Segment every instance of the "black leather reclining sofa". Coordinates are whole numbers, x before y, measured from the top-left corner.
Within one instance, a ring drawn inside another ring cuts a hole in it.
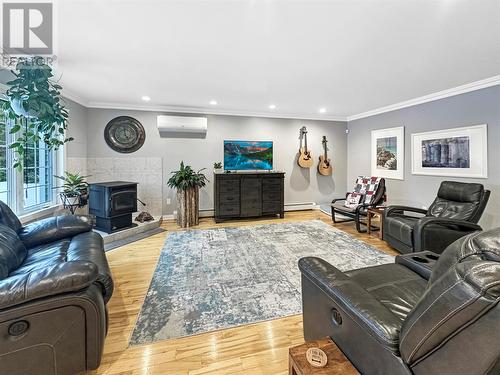
[[[440,255],[428,251],[397,256],[396,263],[343,272],[319,258],[302,258],[299,262],[302,278],[304,334],[306,341],[330,336],[362,374],[393,375],[405,374],[424,375],[467,375],[500,374],[500,228],[487,232],[476,232],[460,239],[451,245]]]
[[[93,231],[89,217],[68,215],[45,219],[24,226],[5,203],[0,202],[0,373],[12,375],[30,374],[57,375],[75,374],[99,367],[107,328],[107,313],[106,304],[113,294],[113,282],[104,251],[102,237]]]

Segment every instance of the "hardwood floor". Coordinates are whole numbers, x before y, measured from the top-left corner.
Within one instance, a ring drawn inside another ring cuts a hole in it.
[[[179,230],[173,221],[162,224],[167,231],[111,251],[107,253],[115,283],[115,292],[108,305],[110,325],[101,366],[90,374],[120,374],[124,375],[155,374],[169,375],[224,374],[281,375],[288,374],[288,348],[303,343],[302,328],[302,320],[300,315],[213,332],[185,338],[163,341],[144,346],[128,347],[128,341],[149,286],[159,255],[168,232]],[[212,218],[204,218],[196,228],[225,227],[318,219],[332,225],[331,218],[319,211],[286,212],[285,219],[267,219],[235,221],[216,225]],[[337,224],[336,227],[392,255],[398,254],[379,239],[356,232],[352,223]]]

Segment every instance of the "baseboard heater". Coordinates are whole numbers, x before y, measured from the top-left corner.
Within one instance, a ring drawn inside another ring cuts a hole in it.
[[[319,209],[320,206],[314,202],[304,202],[302,203],[289,203],[284,205],[285,211],[291,211],[310,210]]]

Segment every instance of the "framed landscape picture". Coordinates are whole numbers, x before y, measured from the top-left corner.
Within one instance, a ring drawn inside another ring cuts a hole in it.
[[[382,129],[372,131],[371,136],[372,145],[371,146],[371,172],[372,176],[382,177],[390,179],[395,179],[404,180],[404,127],[396,127],[394,128]]]
[[[487,124],[474,126],[449,129],[416,134],[412,134],[412,173],[419,175],[430,175],[455,177],[488,178],[487,153]]]

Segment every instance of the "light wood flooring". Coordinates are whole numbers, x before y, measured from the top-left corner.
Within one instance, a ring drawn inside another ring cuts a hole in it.
[[[100,368],[90,374],[111,374],[134,375],[146,374],[179,375],[216,374],[288,375],[288,348],[303,343],[302,320],[300,315],[184,338],[162,341],[145,346],[128,347],[128,342],[147,291],[164,241],[169,232],[179,230],[173,221],[162,224],[167,231],[111,251],[107,253],[115,283],[115,292],[108,305],[110,325]],[[225,226],[230,227],[254,224],[261,224],[320,219],[329,224],[333,225],[329,216],[317,211],[287,212],[284,219],[277,218],[226,222],[222,224],[215,224],[212,218],[204,218],[196,228],[204,228]],[[398,254],[378,238],[357,233],[352,223],[336,224],[336,227],[392,255]]]

